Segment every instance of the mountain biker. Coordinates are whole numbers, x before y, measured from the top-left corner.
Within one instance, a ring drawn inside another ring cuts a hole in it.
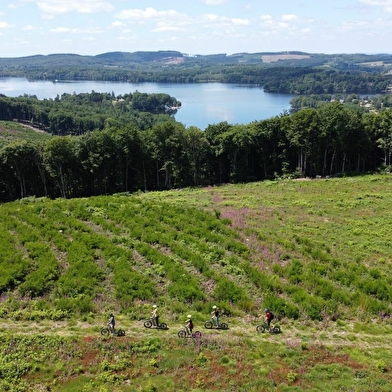
[[[188,314],[186,322],[186,326],[185,327],[188,334],[188,335],[192,334],[193,329],[194,327],[192,319],[192,317],[193,316],[189,315]]]
[[[156,309],[158,309],[157,305],[153,305],[153,308],[151,314],[151,318],[154,325],[158,327],[159,325],[158,318],[159,320],[158,310]]]
[[[270,325],[273,318],[274,318],[273,313],[269,310],[271,309],[266,308],[264,311],[264,320],[267,324],[269,329],[270,329]]]
[[[212,319],[214,319],[216,326],[217,327],[219,327],[219,315],[220,315],[218,307],[214,305],[213,308],[212,312],[211,313]]]
[[[108,324],[110,330],[113,335],[115,332],[115,319],[113,314],[111,312],[110,314]]]

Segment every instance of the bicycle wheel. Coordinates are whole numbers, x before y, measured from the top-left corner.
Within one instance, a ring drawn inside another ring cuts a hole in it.
[[[101,335],[105,336],[109,336],[110,332],[110,329],[107,327],[103,327],[105,328],[102,328],[100,332],[101,334]]]
[[[204,327],[208,329],[212,329],[214,325],[212,321],[207,321],[204,323]]]
[[[277,334],[281,333],[281,330],[279,326],[274,326],[272,330],[273,333]]]
[[[228,329],[228,324],[224,323],[221,323],[219,326],[220,329],[224,329],[224,330]]]
[[[150,328],[152,327],[152,321],[150,320],[146,320],[143,325],[145,326],[143,327]]]
[[[117,336],[125,336],[125,331],[120,329],[117,331]]]
[[[160,329],[167,329],[168,328],[166,323],[161,323],[159,326]]]
[[[202,337],[202,333],[199,331],[195,331],[197,332],[192,333],[192,337],[195,338],[200,338]]]
[[[182,338],[186,338],[187,334],[185,330],[181,330],[179,331],[178,332],[178,337]]]
[[[263,325],[257,325],[256,330],[258,333],[264,333],[265,331],[265,326]]]

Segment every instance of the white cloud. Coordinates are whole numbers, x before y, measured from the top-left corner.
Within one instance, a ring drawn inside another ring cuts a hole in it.
[[[226,0],[199,0],[203,3],[207,5],[222,5],[226,3]]]
[[[185,15],[181,14],[174,10],[162,11],[158,11],[151,7],[144,9],[130,9],[124,10],[116,14],[115,17],[119,19],[131,21],[135,21],[140,22],[144,20],[154,20],[175,18],[180,19],[186,17]]]
[[[218,18],[218,15],[212,14],[206,14],[205,16],[208,20],[213,22],[218,20],[219,16]]]
[[[83,34],[100,34],[104,31],[103,30],[98,28],[94,29],[78,29],[80,28],[71,29],[67,27],[58,27],[56,28],[48,30],[52,33],[64,33]]]
[[[54,16],[49,14],[43,14],[42,13],[41,18],[45,20],[50,20],[54,19]]]
[[[70,12],[85,13],[112,12],[114,8],[111,3],[106,1],[94,0],[48,0],[44,1],[38,1],[37,4],[40,10],[46,15],[54,15],[70,13]]]
[[[390,23],[383,19],[380,18],[375,20],[360,20],[352,22],[346,22],[340,25],[337,29],[337,31],[343,31],[345,32],[350,31],[354,31],[358,34],[365,36],[365,35],[369,36],[373,36],[377,34],[385,33],[386,34],[390,33],[391,28]]]
[[[30,25],[26,25],[25,27],[24,25],[22,29],[25,31],[32,30],[36,29],[33,27],[35,26]]]
[[[250,24],[250,23],[249,19],[242,19],[235,18],[231,19],[231,20],[234,25],[239,25],[246,26]]]
[[[175,26],[162,23],[158,23],[157,27],[152,31],[155,32],[171,32],[175,31],[176,32],[184,30],[184,29],[178,26]]]
[[[48,30],[52,33],[64,33],[71,32],[71,29],[64,27],[58,27],[54,29],[52,29]]]
[[[375,6],[382,7],[382,9],[386,12],[392,12],[392,0],[359,0],[361,4],[363,4],[367,6]]]
[[[230,18],[228,17],[223,16],[219,16],[215,14],[208,14],[204,15],[204,21],[206,21],[209,25],[209,26],[217,29],[218,28],[226,27],[231,26],[247,26],[251,23],[249,19]]]
[[[13,27],[11,25],[6,22],[0,22],[0,27],[1,29],[6,28],[8,28]]]
[[[282,15],[281,19],[284,21],[290,21],[298,19],[299,18],[295,15]]]
[[[122,22],[120,21],[116,21],[112,23],[111,26],[114,27],[123,27],[126,25]]]
[[[131,42],[135,42],[138,38],[135,36],[120,36],[116,38],[117,41],[122,42],[130,43]]]

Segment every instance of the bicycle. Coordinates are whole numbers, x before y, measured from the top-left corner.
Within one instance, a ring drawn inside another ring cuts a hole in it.
[[[168,327],[166,323],[159,323],[159,325],[154,325],[156,324],[152,321],[154,320],[150,318],[150,319],[145,320],[143,324],[145,328],[159,329],[163,329],[164,330],[168,329]]]
[[[272,334],[278,334],[282,332],[280,326],[276,325],[270,328],[266,322],[263,322],[263,323],[256,326],[256,331],[259,333],[263,333],[268,332]]]
[[[103,327],[100,332],[102,336],[108,336],[112,333],[109,327],[107,326],[105,327]],[[119,329],[112,334],[119,337],[124,336],[125,336],[125,331],[121,329]]]
[[[202,333],[200,331],[196,331],[191,333],[185,328],[184,328],[179,331],[178,332],[177,334],[179,338],[200,338],[202,337]]]
[[[219,323],[217,327],[213,320],[209,320],[204,323],[204,327],[207,329],[214,329],[212,328],[226,330],[228,329],[228,325],[225,323]]]

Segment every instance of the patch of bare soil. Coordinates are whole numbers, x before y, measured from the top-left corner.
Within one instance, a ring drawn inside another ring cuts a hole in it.
[[[286,60],[299,60],[307,58],[310,58],[310,56],[308,55],[280,54],[275,54],[277,55],[264,55],[262,56],[262,60],[264,63],[277,62],[275,61]]]
[[[34,126],[22,123],[19,123],[21,126],[34,130],[35,132],[44,133],[45,131],[41,129],[34,127]]]
[[[164,63],[167,64],[179,64],[183,62],[184,62],[184,58],[182,57],[169,57],[171,58],[164,59]]]

